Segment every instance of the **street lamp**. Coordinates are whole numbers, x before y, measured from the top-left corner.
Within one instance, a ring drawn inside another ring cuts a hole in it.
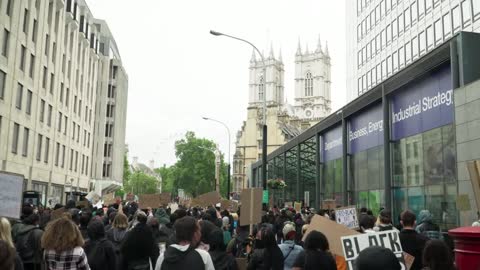
[[[246,40],[226,34],[211,30],[210,29],[210,34],[217,36],[223,36],[238,40],[248,44],[253,47],[260,56],[262,61],[264,78],[265,78],[263,86],[264,87],[263,98],[263,121],[262,144],[262,179],[263,189],[265,190],[267,189],[266,185],[267,181],[266,182],[267,162],[267,135],[266,112],[266,84],[266,68],[265,59],[263,55],[254,44]]]
[[[231,167],[231,154],[230,150],[231,144],[231,135],[230,131],[228,127],[225,123],[218,120],[206,117],[202,117],[203,120],[212,121],[216,122],[222,125],[226,128],[228,135],[228,154],[227,181],[227,193],[226,198],[229,199],[230,199],[230,193],[231,171],[230,173]]]

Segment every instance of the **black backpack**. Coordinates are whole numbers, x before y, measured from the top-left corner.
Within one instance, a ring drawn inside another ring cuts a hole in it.
[[[35,255],[37,251],[38,247],[36,242],[34,238],[34,234],[35,230],[39,230],[41,229],[36,227],[31,229],[24,233],[18,235],[16,239],[15,246],[17,252],[23,262],[30,262],[34,261]]]

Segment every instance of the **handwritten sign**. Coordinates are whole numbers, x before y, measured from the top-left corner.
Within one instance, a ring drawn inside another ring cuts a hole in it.
[[[348,266],[348,269],[352,270],[356,269],[355,266],[355,261],[361,251],[369,247],[374,246],[381,246],[385,248],[390,249],[395,254],[399,261],[402,266],[402,269],[406,269],[404,255],[401,244],[399,235],[398,231],[386,231],[377,233],[369,234],[361,234],[350,236],[341,237],[341,241],[342,243],[344,256]]]
[[[241,207],[240,224],[241,226],[246,225],[257,224],[261,222],[262,206],[263,192],[262,188],[251,188],[242,190],[241,197]]]
[[[335,209],[336,207],[336,201],[334,200],[325,200],[322,202],[322,206],[321,209],[328,210]]]
[[[24,178],[22,175],[0,172],[0,210],[0,216],[6,217],[8,218],[19,219],[21,210],[23,182]]]
[[[294,208],[297,213],[300,213],[301,211],[302,203],[300,202],[295,202],[294,204]]]
[[[161,205],[160,194],[143,194],[139,195],[139,208],[142,209],[147,209],[148,207],[153,208],[157,208]]]
[[[342,224],[346,226],[351,229],[355,229],[359,228],[359,224],[357,215],[357,211],[355,206],[349,206],[347,207],[339,208],[335,210],[335,216],[337,223]]]
[[[108,206],[116,203],[115,195],[114,193],[111,193],[103,195],[103,198],[104,204]]]

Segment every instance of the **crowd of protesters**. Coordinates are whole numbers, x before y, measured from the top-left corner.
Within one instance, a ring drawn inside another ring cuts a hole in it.
[[[220,209],[220,205],[203,208],[194,207],[186,208],[181,206],[173,212],[167,207],[140,209],[136,202],[118,203],[100,208],[90,206],[77,208],[72,200],[64,206],[58,205],[53,209],[38,209],[31,205],[23,205],[21,220],[15,221],[0,217],[0,269],[11,270],[66,270],[70,269],[89,270],[168,270],[172,269],[205,270],[235,270],[239,269],[258,270],[268,269],[277,270],[289,269],[302,270],[318,269],[325,270],[348,269],[344,258],[330,251],[330,244],[323,232],[312,230],[305,236],[313,216],[317,214],[335,221],[335,211],[302,208],[299,212],[290,207],[280,209],[275,206],[264,212],[261,224],[243,226],[239,224],[240,211],[234,212]],[[455,270],[452,249],[444,239],[438,225],[434,224],[432,216],[428,210],[421,211],[418,216],[408,210],[401,213],[398,224],[393,224],[392,214],[387,210],[381,210],[376,217],[369,209],[361,208],[358,218],[361,233],[367,234],[391,230],[398,231],[403,250],[416,258],[410,270]],[[370,247],[361,252],[355,263],[357,270],[401,269],[400,263],[391,250],[379,247]],[[60,209],[64,212],[59,217],[53,218],[52,211]]]

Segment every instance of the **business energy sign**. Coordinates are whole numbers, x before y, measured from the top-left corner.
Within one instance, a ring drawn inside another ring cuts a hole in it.
[[[363,111],[349,120],[348,131],[349,153],[352,154],[360,152],[364,150],[378,146],[383,144],[384,129],[383,128],[383,112],[381,104],[378,104]]]
[[[322,140],[323,150],[322,148],[323,155],[323,159],[324,161],[328,161],[336,159],[341,158],[343,153],[342,130],[342,126],[340,125],[328,131],[322,135]]]
[[[452,123],[454,117],[453,113],[454,107],[450,65],[445,65],[424,76],[424,78],[409,84],[401,89],[394,95],[390,99],[391,103],[392,139],[397,140]]]

